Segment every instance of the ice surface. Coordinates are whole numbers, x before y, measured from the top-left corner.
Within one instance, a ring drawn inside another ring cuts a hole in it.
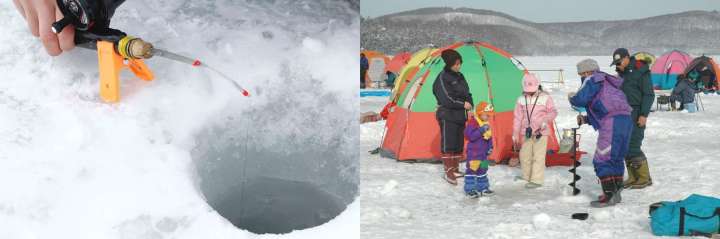
[[[520,169],[503,166],[494,166],[489,169],[490,184],[496,195],[478,200],[466,199],[461,186],[452,187],[441,179],[442,164],[403,163],[367,153],[380,145],[384,128],[384,121],[361,124],[361,225],[363,238],[615,238],[651,238],[647,207],[654,202],[680,200],[692,193],[720,197],[720,164],[717,121],[720,116],[720,95],[702,95],[706,111],[693,114],[678,112],[655,112],[650,115],[643,148],[648,157],[654,185],[644,190],[624,190],[622,203],[610,208],[594,209],[588,203],[599,195],[600,187],[594,174],[590,156],[583,157],[578,172],[582,178],[578,183],[582,194],[571,197],[571,188],[567,185],[572,179],[567,167],[551,167],[546,170],[544,187],[533,190],[525,189],[522,181],[514,182],[513,177],[520,174]],[[530,69],[564,69],[565,85],[544,83],[553,97],[559,112],[556,122],[561,129],[575,126],[575,114],[567,102],[567,93],[576,90],[579,85],[575,64],[586,57],[564,57],[521,57],[520,61]],[[590,127],[585,126],[578,131],[582,134],[580,146],[583,151],[594,152],[597,135]],[[362,97],[360,111],[380,111],[388,99],[381,97]],[[609,56],[591,57],[596,59],[603,70],[611,72]],[[542,81],[555,81],[558,76],[557,72],[538,72]],[[586,221],[571,220],[571,214],[585,211],[591,215]],[[388,194],[388,183],[398,182]]]
[[[357,47],[359,43],[358,12],[341,1],[245,1],[135,0],[126,2],[117,10],[111,26],[153,43],[158,47],[198,58],[233,77],[251,92],[252,97],[243,97],[230,85],[212,73],[159,58],[145,61],[157,78],[151,82],[141,81],[124,72],[122,76],[122,103],[112,105],[101,103],[98,97],[96,52],[78,49],[55,58],[47,56],[38,39],[31,36],[24,21],[10,1],[0,1],[0,18],[4,20],[0,32],[0,118],[0,238],[354,238],[359,232],[359,204],[352,195],[352,186],[341,193],[326,182],[331,180],[358,185],[357,150],[359,129],[356,124],[342,125],[359,115],[356,78],[357,66]],[[338,216],[323,225],[282,235],[258,235],[236,228],[205,201],[191,151],[200,143],[207,143],[209,139],[196,137],[209,128],[228,123],[229,117],[236,117],[238,125],[227,125],[226,136],[238,131],[250,136],[236,137],[259,149],[278,148],[278,153],[290,155],[294,150],[282,147],[296,146],[298,141],[313,138],[313,146],[332,140],[334,149],[343,153],[333,160],[313,160],[314,165],[325,165],[324,169],[305,167],[287,170],[297,158],[267,162],[267,167],[257,173],[292,181],[309,182],[311,186],[343,199],[331,208],[348,208]],[[343,129],[342,134],[326,129],[329,124]],[[297,178],[293,176],[313,174],[321,170],[317,177]],[[303,44],[304,38],[313,43],[309,48]],[[330,99],[335,101],[327,105],[321,102]]]

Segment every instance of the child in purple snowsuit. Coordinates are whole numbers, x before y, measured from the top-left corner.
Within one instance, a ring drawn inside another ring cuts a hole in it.
[[[596,149],[593,160],[596,176],[600,178],[603,194],[597,200],[591,202],[591,207],[600,207],[611,206],[621,201],[620,191],[623,187],[624,159],[629,149],[629,141],[633,127],[633,123],[630,116],[632,109],[628,104],[625,96],[621,89],[622,79],[600,71],[596,61],[587,58],[577,64],[578,72],[585,82],[580,90],[569,99],[572,106],[587,108],[587,116],[578,116],[578,125],[589,123],[595,130],[599,131]]]
[[[464,134],[467,141],[466,154],[466,172],[464,178],[464,190],[467,196],[474,198],[481,196],[488,196],[493,193],[489,188],[489,182],[487,173],[489,165],[488,156],[491,152],[492,148],[492,135],[488,121],[493,111],[492,106],[484,102],[480,102],[473,116],[468,118],[468,122]]]

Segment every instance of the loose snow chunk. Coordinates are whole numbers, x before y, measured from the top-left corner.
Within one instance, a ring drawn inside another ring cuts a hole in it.
[[[398,182],[394,180],[389,180],[384,186],[381,192],[379,192],[383,195],[386,195],[394,191],[398,184]]]
[[[550,216],[544,213],[542,213],[535,215],[533,218],[533,224],[536,229],[546,229],[551,222],[552,220]]]
[[[311,38],[307,37],[303,40],[302,44],[304,48],[313,53],[320,53],[324,48],[323,44],[321,41]]]

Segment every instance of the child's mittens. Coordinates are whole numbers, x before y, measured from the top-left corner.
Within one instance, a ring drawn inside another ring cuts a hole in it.
[[[483,136],[483,137],[485,140],[489,140],[492,136],[492,132],[489,128],[489,126],[484,133]],[[484,126],[484,127],[488,127],[486,126],[488,125]]]

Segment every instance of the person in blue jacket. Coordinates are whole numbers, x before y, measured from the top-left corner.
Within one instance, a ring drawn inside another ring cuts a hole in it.
[[[591,202],[591,207],[603,207],[615,205],[621,201],[620,193],[623,188],[624,159],[629,150],[629,141],[633,127],[631,117],[632,108],[627,102],[625,95],[621,89],[622,79],[600,71],[596,61],[591,59],[586,59],[577,64],[578,71],[584,82],[582,88],[575,94],[571,94],[569,100],[572,106],[579,107],[585,107],[587,111],[587,116],[578,115],[578,126],[588,122],[595,130],[599,131],[596,149],[593,160],[596,175],[600,180],[603,193],[597,200]]]
[[[360,66],[361,70],[360,73],[360,86],[363,90],[366,87],[365,84],[366,75],[369,68],[369,63],[367,57],[362,53],[361,52],[360,59]]]

